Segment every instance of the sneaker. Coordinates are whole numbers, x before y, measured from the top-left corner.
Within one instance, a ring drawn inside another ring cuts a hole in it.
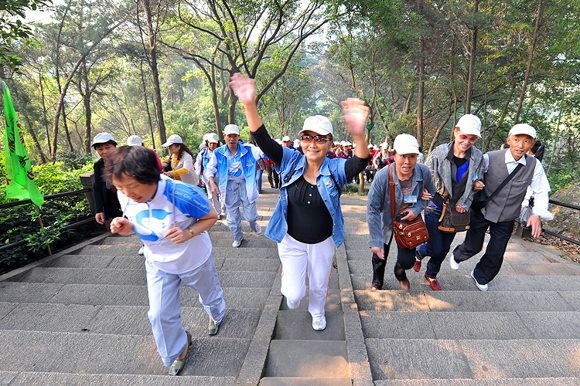
[[[218,334],[221,323],[216,323],[210,316],[209,320],[208,329],[208,335],[213,336]]]
[[[471,276],[475,282],[476,285],[479,290],[484,292],[488,290],[488,284],[482,284],[478,283],[478,282],[474,275],[474,271],[472,271],[471,274]]]
[[[300,301],[292,301],[287,298],[286,297],[286,301],[287,303],[288,309],[297,309],[299,307],[300,303]]]
[[[143,246],[139,249],[138,254],[140,255],[144,255],[144,246]]]
[[[441,287],[436,278],[430,278],[429,276],[425,275],[424,277],[427,283],[433,291],[441,291]]]
[[[422,263],[417,257],[415,257],[415,261],[413,266],[413,270],[416,272],[420,272]]]
[[[313,318],[312,324],[312,328],[317,331],[321,331],[325,330],[326,326],[326,320],[325,316],[320,316],[322,317]]]
[[[232,247],[237,248],[239,248],[241,246],[243,239],[242,237],[242,239],[238,241],[236,240],[233,241],[232,246]]]
[[[376,284],[373,284],[370,289],[372,291],[380,291],[382,289],[380,285]]]
[[[257,223],[255,223],[253,227],[251,227],[253,232],[259,235],[262,234],[262,230],[259,224]]]
[[[458,270],[459,266],[459,263],[455,260],[454,255],[453,253],[450,257],[449,262],[450,262],[450,266],[452,270]]]

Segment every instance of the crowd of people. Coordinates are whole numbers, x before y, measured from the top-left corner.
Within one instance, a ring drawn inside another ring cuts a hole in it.
[[[541,234],[542,221],[553,218],[548,209],[549,185],[541,163],[533,154],[533,148],[539,155],[536,130],[528,124],[515,124],[509,132],[505,149],[484,153],[475,146],[481,135],[481,123],[477,115],[463,115],[455,125],[451,142],[438,146],[421,163],[422,151],[415,137],[406,133],[396,136],[391,149],[386,142],[378,147],[368,144],[365,130],[370,110],[361,99],[349,98],[342,102],[343,124],[353,143],[335,141],[333,125],[326,116],[316,115],[307,118],[294,142],[288,135],[279,140],[271,137],[259,114],[255,81],[244,75],[234,74],[229,84],[242,106],[251,135],[251,143],[240,141],[240,128],[232,123],[223,128],[223,145],[217,133],[207,133],[196,155],[190,150],[179,135],[172,134],[163,145],[170,153],[166,163],[136,135],[130,136],[126,146],[117,147],[117,143],[109,133],[98,133],[91,144],[100,158],[94,165],[95,220],[121,235],[137,234],[143,245],[139,253],[144,255],[149,301],[149,318],[159,354],[172,375],[178,375],[184,367],[192,337],[182,324],[179,286],[183,284],[196,290],[208,318],[208,335],[218,334],[226,312],[226,305],[214,262],[209,230],[218,219],[226,218],[234,249],[243,246],[242,220],[248,221],[252,233],[261,234],[256,205],[262,188],[262,176],[265,171],[270,187],[279,189],[279,200],[264,232],[265,236],[276,242],[282,267],[281,291],[289,309],[296,309],[309,290],[308,310],[312,317],[312,329],[319,331],[326,329],[325,306],[334,253],[345,240],[344,221],[340,205],[342,188],[364,172],[364,178],[371,183],[367,204],[370,255],[369,274],[372,266],[372,290],[383,290],[388,253],[394,238],[397,250],[394,274],[401,290],[410,290],[407,270],[421,271],[423,261],[428,258],[424,280],[434,292],[442,289],[438,276],[457,232],[467,231],[464,242],[455,248],[449,258],[451,269],[459,269],[460,264],[482,251],[485,233],[489,230],[490,238],[485,252],[471,273],[476,287],[483,292],[500,271],[504,254],[516,220],[521,216],[523,204],[528,214],[524,220],[535,238]]]

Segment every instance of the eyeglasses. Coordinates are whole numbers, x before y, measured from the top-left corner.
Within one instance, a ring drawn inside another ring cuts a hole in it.
[[[324,144],[331,140],[330,139],[330,138],[326,136],[320,135],[313,136],[311,135],[305,134],[301,136],[301,141],[306,143],[310,143],[313,141],[320,144]]]

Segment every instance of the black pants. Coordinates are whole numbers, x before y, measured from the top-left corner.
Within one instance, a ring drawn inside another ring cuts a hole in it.
[[[457,263],[467,260],[478,253],[482,250],[486,231],[490,228],[490,240],[487,246],[486,251],[477,265],[474,270],[474,276],[479,284],[486,284],[493,280],[500,270],[503,262],[503,257],[509,240],[513,232],[514,220],[495,223],[486,220],[480,210],[473,209],[470,221],[470,228],[467,232],[466,237],[463,243],[455,248],[453,252],[453,257]]]
[[[415,261],[415,249],[408,249],[397,246],[398,251],[397,254],[397,261],[394,267],[394,273],[396,278],[400,281],[406,279],[406,275],[405,271],[411,268]],[[389,244],[384,244],[384,260],[379,259],[377,255],[373,253],[372,257],[373,273],[373,278],[372,285],[378,288],[382,288],[384,283],[384,274],[392,238]]]

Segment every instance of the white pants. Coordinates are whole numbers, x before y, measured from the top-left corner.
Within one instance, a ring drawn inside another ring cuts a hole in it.
[[[282,266],[281,291],[289,302],[297,304],[305,296],[306,288],[306,275],[308,271],[309,291],[309,303],[308,310],[314,319],[325,315],[325,305],[333,259],[336,248],[332,237],[316,244],[308,244],[297,241],[287,233],[278,245],[278,250]]]
[[[254,232],[256,229],[256,223],[258,216],[256,204],[256,200],[250,201],[248,198],[244,179],[238,179],[240,180],[228,181],[225,201],[227,217],[227,223],[232,235],[233,240],[240,242],[243,238],[242,225],[242,215],[240,210],[240,206],[243,206],[243,217],[250,223],[250,227]]]
[[[195,289],[199,294],[199,301],[208,315],[217,323],[221,323],[225,314],[226,307],[222,290],[215,267],[213,255],[203,264],[194,270],[180,274],[170,274],[160,270],[149,261],[145,260],[149,303],[149,310],[148,315],[158,351],[165,366],[170,366],[187,344],[187,336],[181,320],[180,287],[181,283]]]

